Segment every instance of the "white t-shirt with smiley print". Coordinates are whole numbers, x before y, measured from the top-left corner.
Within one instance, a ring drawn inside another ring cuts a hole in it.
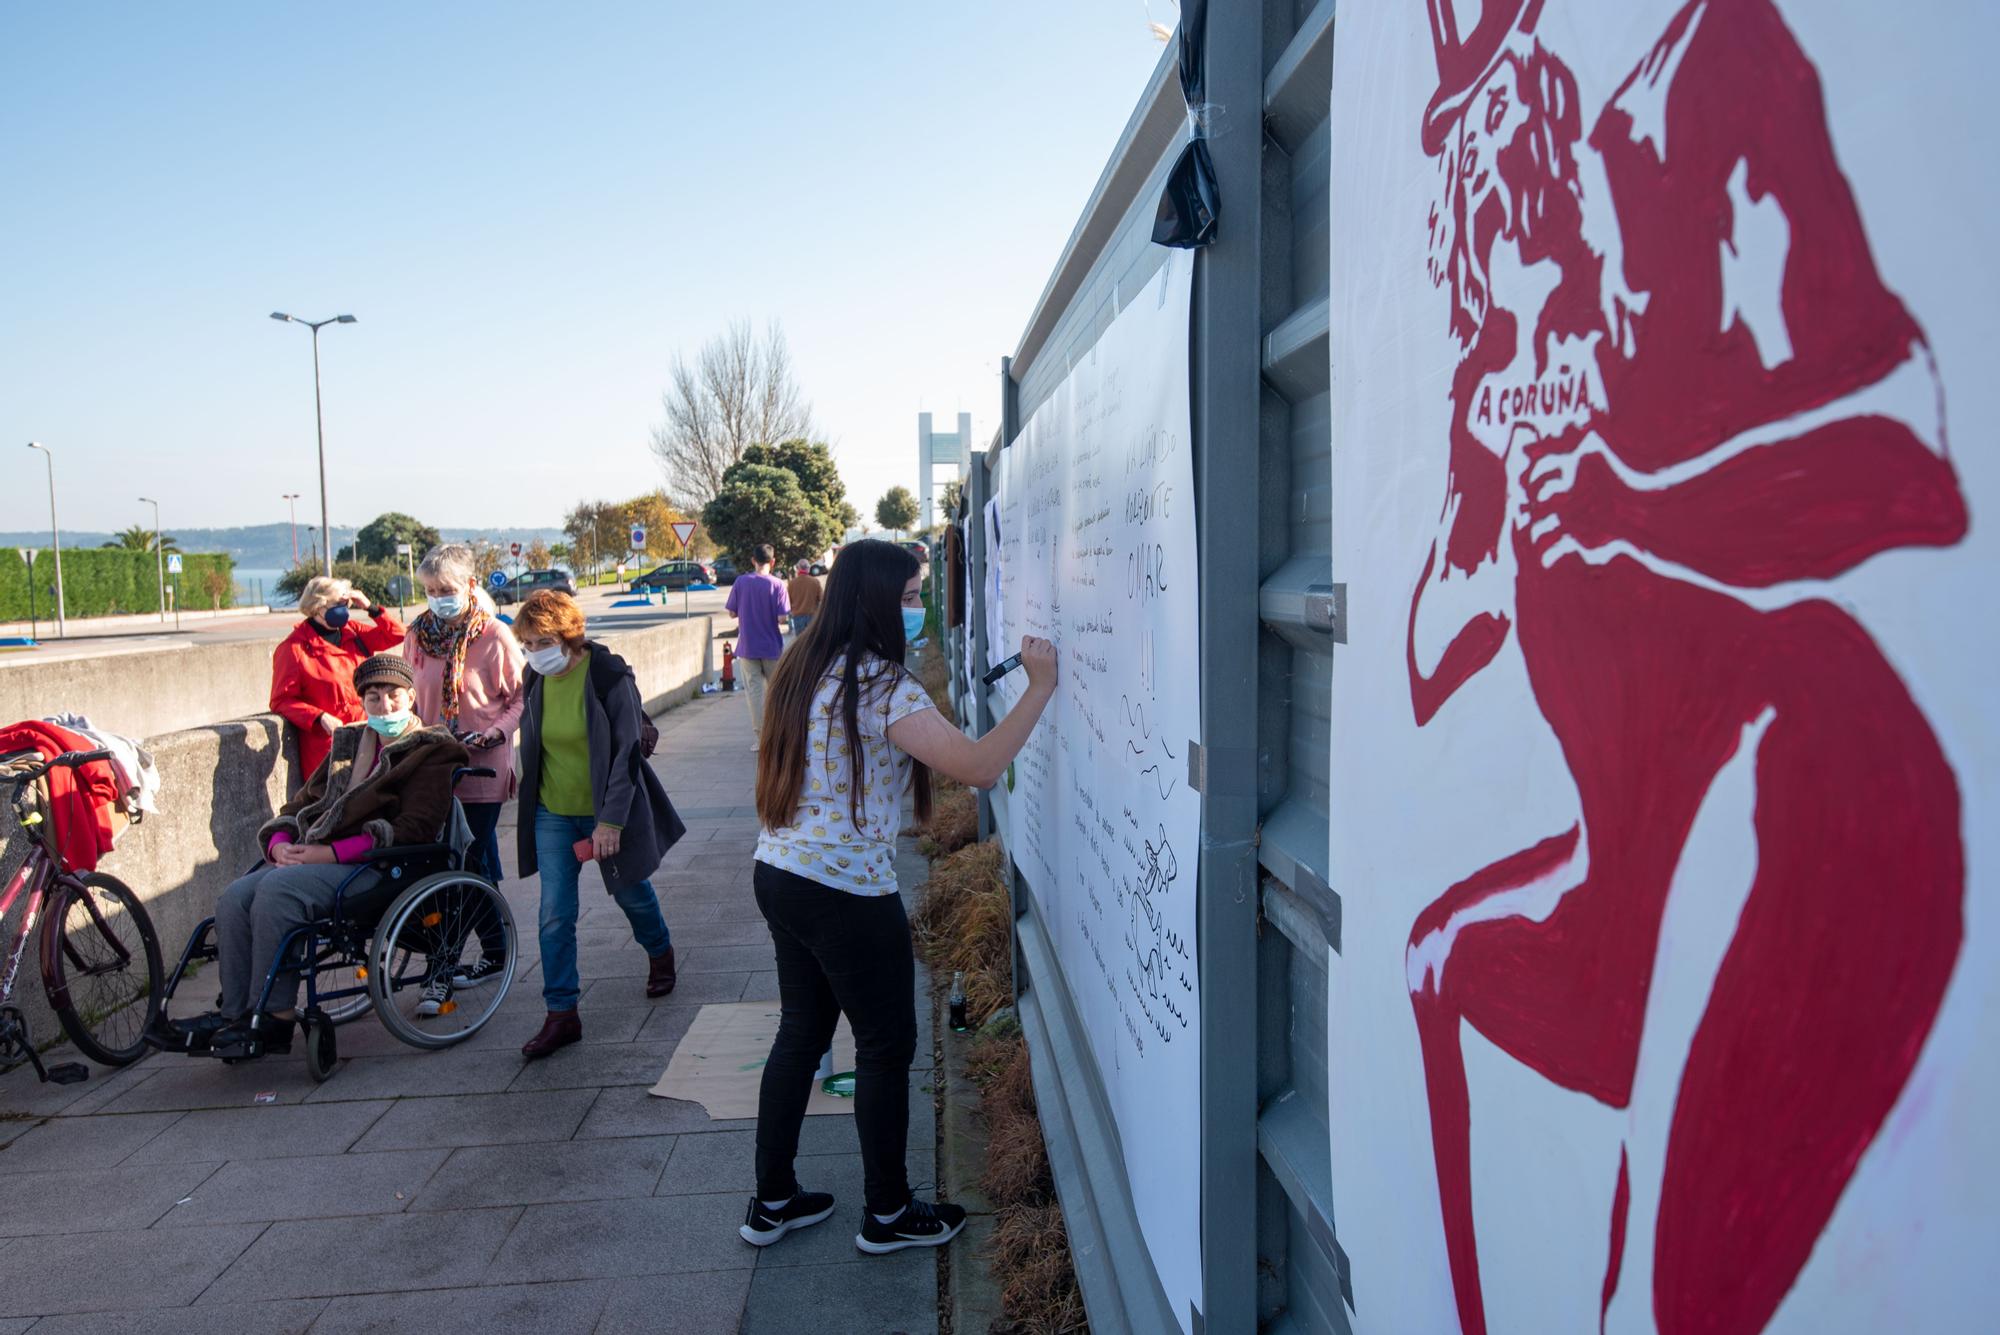
[[[898,892],[894,869],[895,843],[901,820],[901,799],[909,783],[912,759],[886,739],[889,726],[935,704],[911,673],[880,658],[871,658],[858,672],[857,728],[862,757],[860,802],[852,801],[853,767],[843,709],[836,707],[844,664],[837,664],[822,680],[811,705],[809,747],[800,801],[792,826],[760,832],[755,859],[847,893],[882,897]]]

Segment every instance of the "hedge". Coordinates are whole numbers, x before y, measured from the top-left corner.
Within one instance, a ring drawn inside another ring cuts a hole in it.
[[[99,548],[64,548],[62,558],[65,613],[70,618],[152,612],[160,606],[157,568],[155,553]],[[183,556],[184,570],[179,576],[166,575],[170,590],[178,583],[178,601],[182,610],[193,611],[234,606],[234,558],[226,554],[191,554]],[[30,616],[28,568],[16,547],[0,548],[0,621],[27,621]],[[54,621],[55,561],[47,548],[39,550],[33,565],[36,583],[33,614],[44,621]],[[218,573],[219,600],[210,591],[209,573]]]

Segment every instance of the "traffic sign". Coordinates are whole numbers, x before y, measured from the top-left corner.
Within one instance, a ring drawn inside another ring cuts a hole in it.
[[[489,576],[489,582],[492,587],[497,588],[503,587],[508,581],[508,578],[504,571],[496,570]]]
[[[183,557],[179,554],[170,554],[167,558],[167,573],[172,574],[180,574],[183,570]]]
[[[413,554],[412,544],[405,542],[400,542],[396,544],[396,554],[399,556],[408,556]]]
[[[647,536],[647,529],[641,525],[633,525],[630,534],[630,546],[633,551],[643,551],[646,546]]]
[[[33,548],[19,548],[18,550],[25,564],[32,566],[39,549]]]
[[[696,523],[692,521],[675,521],[670,526],[685,552],[697,527]]]
[[[522,546],[518,541],[511,543],[511,554],[517,557],[521,555],[522,550]]]

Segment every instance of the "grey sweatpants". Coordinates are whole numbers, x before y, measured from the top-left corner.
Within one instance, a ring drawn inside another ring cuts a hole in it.
[[[256,1003],[266,974],[286,933],[330,909],[338,887],[356,868],[338,863],[279,867],[266,865],[233,882],[221,895],[215,913],[223,1015],[241,1018]],[[272,1011],[292,1010],[297,1005],[299,977],[294,969],[277,977],[268,1002]]]

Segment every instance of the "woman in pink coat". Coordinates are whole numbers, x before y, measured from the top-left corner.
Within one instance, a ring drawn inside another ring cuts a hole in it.
[[[523,709],[522,654],[511,633],[493,616],[490,602],[478,587],[474,554],[469,546],[453,543],[433,548],[419,564],[416,575],[426,594],[429,608],[413,620],[401,650],[416,672],[415,711],[425,725],[442,726],[468,745],[472,765],[495,770],[495,779],[467,778],[456,792],[474,836],[466,867],[498,885],[503,876],[495,833],[502,804],[514,796],[516,785],[512,741]],[[501,969],[505,942],[485,939],[483,930],[481,959],[469,967],[439,971],[427,987],[417,1014],[437,1014],[455,987],[478,986]]]

